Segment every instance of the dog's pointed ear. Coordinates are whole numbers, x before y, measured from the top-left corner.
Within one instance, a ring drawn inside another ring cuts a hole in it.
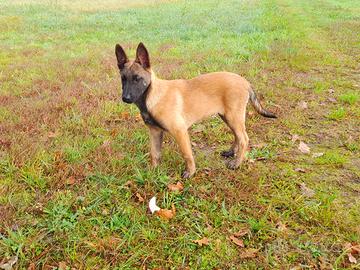
[[[141,64],[144,69],[149,69],[150,67],[150,63],[149,54],[146,48],[142,42],[140,42],[137,48],[136,55],[136,59],[135,61],[140,64]]]
[[[117,58],[117,62],[119,69],[123,69],[126,62],[127,63],[129,61],[127,56],[123,48],[118,44],[116,44],[115,49],[115,53]]]

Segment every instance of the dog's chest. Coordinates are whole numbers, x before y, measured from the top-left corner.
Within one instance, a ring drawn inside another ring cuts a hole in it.
[[[140,113],[144,122],[146,125],[158,127],[164,130],[166,130],[151,114],[148,109],[146,105],[146,96],[143,98],[138,102],[136,104],[140,111]]]

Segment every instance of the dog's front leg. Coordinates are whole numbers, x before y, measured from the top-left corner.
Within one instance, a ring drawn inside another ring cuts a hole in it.
[[[194,175],[196,168],[195,169],[195,164],[192,152],[190,140],[188,132],[186,128],[182,128],[184,129],[177,129],[170,131],[179,145],[181,152],[185,160],[186,164],[186,170],[183,172],[182,177],[185,178],[189,178]]]
[[[161,128],[153,127],[149,127],[150,135],[150,153],[151,163],[152,167],[156,167],[158,164],[160,160],[161,154],[161,150],[163,139],[163,130],[159,129]]]

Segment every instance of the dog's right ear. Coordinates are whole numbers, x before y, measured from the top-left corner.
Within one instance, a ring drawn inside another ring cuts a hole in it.
[[[115,49],[115,53],[117,58],[117,62],[119,69],[123,69],[126,62],[127,63],[129,61],[127,56],[123,48],[118,44],[116,44]]]

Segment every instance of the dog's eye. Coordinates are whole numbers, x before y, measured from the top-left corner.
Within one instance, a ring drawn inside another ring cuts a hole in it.
[[[140,77],[135,75],[132,77],[133,81],[138,82],[140,79]]]

